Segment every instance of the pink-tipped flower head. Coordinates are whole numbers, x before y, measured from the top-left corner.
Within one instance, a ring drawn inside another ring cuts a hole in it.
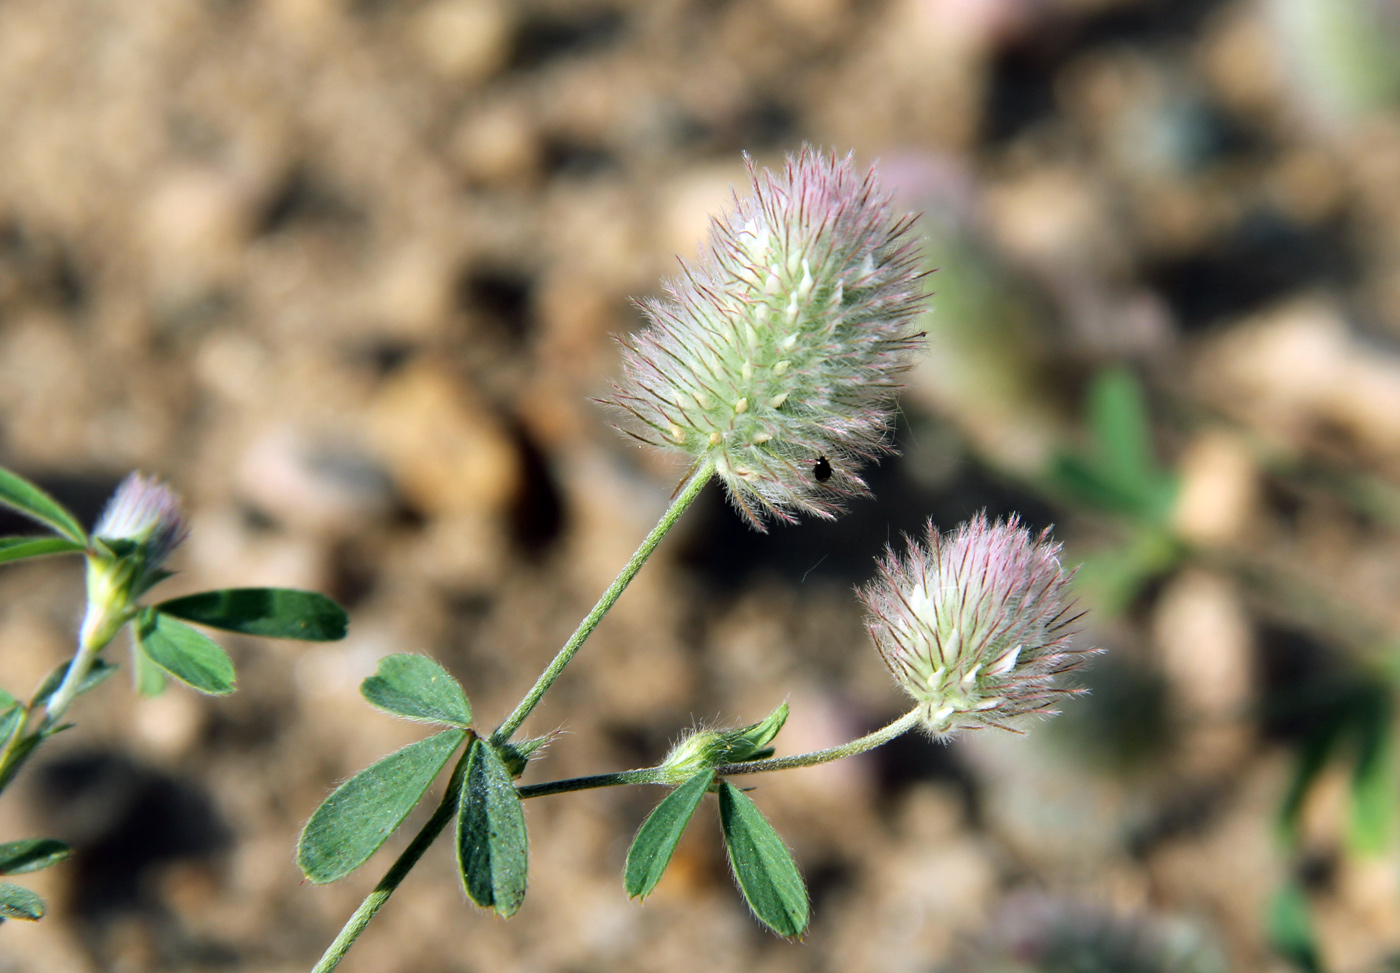
[[[132,472],[122,482],[108,503],[92,532],[94,536],[104,541],[134,544],[142,547],[145,567],[150,570],[158,567],[187,536],[188,530],[178,499],[172,490],[159,480]]]
[[[930,521],[924,543],[910,538],[904,558],[889,550],[879,564],[880,576],[859,592],[868,610],[868,626],[878,651],[902,688],[920,704],[922,726],[932,734],[943,737],[962,727],[995,726],[1010,728],[1009,723],[1028,714],[1053,714],[1056,699],[1075,690],[1057,686],[1057,676],[1079,667],[1091,652],[1071,646],[1077,619],[1069,599],[1069,574],[1060,566],[1059,546],[1048,541],[1048,531],[1034,537],[1014,518],[992,524],[981,514],[948,535],[940,535]]]
[[[801,151],[778,174],[749,165],[754,190],[713,223],[701,260],[665,286],[669,298],[643,303],[650,326],[624,341],[624,380],[610,401],[631,415],[628,432],[650,445],[681,450],[699,463],[710,459],[736,507],[760,530],[768,517],[791,522],[798,511],[833,518],[845,497],[868,494],[859,467],[889,450],[888,436],[897,381],[923,343],[914,323],[926,306],[919,252],[908,217],[898,218],[871,173],[858,176],[850,158],[838,161],[809,148]]]

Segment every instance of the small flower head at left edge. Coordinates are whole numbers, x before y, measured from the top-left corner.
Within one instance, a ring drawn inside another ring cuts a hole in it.
[[[167,575],[160,569],[164,561],[188,534],[188,527],[175,492],[157,479],[133,472],[121,482],[92,531],[93,545],[88,554],[87,582],[88,602],[82,628],[83,644],[100,645],[109,641],[131,615],[136,598]]]

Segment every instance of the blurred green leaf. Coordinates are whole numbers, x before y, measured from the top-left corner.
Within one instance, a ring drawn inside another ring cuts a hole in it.
[[[1133,517],[1146,525],[1164,526],[1168,523],[1177,492],[1177,479],[1158,465],[1153,447],[1152,430],[1142,387],[1134,375],[1125,369],[1115,368],[1102,371],[1091,385],[1086,402],[1087,422],[1093,442],[1088,455],[1062,454],[1053,460],[1049,473],[1051,484],[1071,499],[1088,506]]]
[[[780,936],[799,937],[806,929],[809,919],[809,907],[804,883],[792,857],[776,832],[749,798],[728,781],[720,783],[719,796],[722,828],[729,860],[739,886],[755,916]]]
[[[61,862],[70,856],[71,848],[64,843],[53,839],[28,839],[0,844],[0,875],[10,875],[21,874],[45,869]]]
[[[0,710],[0,750],[8,745],[11,739],[21,726],[25,717],[25,710],[16,703]]]
[[[372,705],[394,715],[412,720],[450,725],[466,728],[472,723],[470,705],[460,685],[446,670],[432,659],[417,654],[396,654],[381,658],[376,674],[363,680],[360,690],[363,697]]]
[[[1285,841],[1295,845],[1298,819],[1309,790],[1318,778],[1328,759],[1342,736],[1346,723],[1341,719],[1329,719],[1316,725],[1303,740],[1299,748],[1293,773],[1280,810],[1280,823]]]
[[[1352,850],[1364,855],[1381,855],[1389,847],[1400,806],[1400,780],[1397,775],[1393,720],[1393,704],[1388,695],[1376,695],[1373,705],[1356,713],[1357,751],[1352,780],[1352,810],[1348,839]]]
[[[37,486],[7,470],[0,468],[0,503],[52,528],[61,535],[83,547],[87,544],[87,534],[70,513]]]
[[[1277,892],[1269,905],[1266,917],[1266,931],[1270,945],[1278,953],[1305,973],[1323,973],[1306,894],[1296,883],[1290,882]]]
[[[323,884],[338,880],[354,871],[374,854],[414,808],[467,734],[460,729],[448,729],[389,754],[339,786],[313,813],[298,841],[297,862],[304,874],[314,883]]]
[[[668,794],[644,820],[628,852],[624,875],[624,888],[630,898],[649,895],[662,876],[688,823],[713,780],[713,771],[705,768]]]
[[[90,691],[103,682],[118,669],[117,665],[99,658],[92,661],[88,671],[79,685],[76,695],[81,695]],[[71,661],[58,666],[48,674],[35,692],[30,704],[32,709],[44,704],[61,685]]]
[[[45,907],[42,898],[35,893],[23,887],[7,883],[0,883],[0,918],[7,918],[34,921],[42,918],[45,913]]]
[[[210,638],[158,610],[146,609],[141,614],[135,627],[136,637],[141,649],[149,659],[167,673],[192,688],[205,693],[219,695],[231,693],[235,687],[235,672],[233,664],[223,649]]]
[[[330,641],[342,639],[347,632],[348,618],[344,610],[331,599],[318,593],[291,589],[265,588],[244,588],[205,592],[165,601],[156,606],[159,611],[202,625],[255,636],[316,641]]]
[[[518,911],[526,892],[528,865],[528,838],[521,803],[505,764],[490,744],[478,738],[471,746],[461,797],[457,826],[458,861],[465,890],[474,903],[508,918]]]
[[[1143,527],[1137,530],[1122,545],[1086,554],[1074,576],[1074,587],[1088,600],[1094,610],[1113,615],[1122,614],[1149,582],[1172,571],[1185,553],[1183,547],[1162,529]]]
[[[166,673],[149,657],[139,639],[133,646],[133,665],[132,672],[133,688],[140,696],[148,698],[158,696],[164,691],[167,685]]]
[[[0,563],[53,554],[84,551],[84,545],[59,537],[39,537],[13,536],[0,538]]]

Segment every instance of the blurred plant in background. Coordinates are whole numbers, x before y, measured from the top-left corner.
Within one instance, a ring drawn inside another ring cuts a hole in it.
[[[74,725],[63,720],[75,698],[96,688],[119,667],[101,654],[121,630],[130,626],[132,638],[131,672],[135,688],[143,696],[160,695],[169,676],[199,692],[220,696],[234,691],[235,673],[232,661],[218,644],[184,622],[250,635],[318,641],[338,640],[345,636],[347,621],[344,611],[324,595],[288,589],[246,588],[204,592],[144,606],[137,600],[173,573],[161,566],[189,532],[176,496],[160,481],[132,473],[119,487],[89,536],[71,513],[35,485],[0,468],[0,503],[49,528],[54,535],[0,537],[0,563],[58,554],[83,553],[87,560],[87,604],[74,657],[49,675],[27,700],[0,688],[0,793],[44,741]],[[70,855],[69,846],[53,839],[27,839],[0,844],[0,876],[26,873],[57,865]],[[0,919],[39,920],[46,910],[42,898],[21,885],[0,882]]]

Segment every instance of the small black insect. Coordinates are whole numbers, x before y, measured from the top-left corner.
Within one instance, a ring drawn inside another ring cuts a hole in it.
[[[816,480],[823,483],[827,481],[831,478],[833,472],[832,467],[828,459],[822,454],[814,464],[813,473]]]

